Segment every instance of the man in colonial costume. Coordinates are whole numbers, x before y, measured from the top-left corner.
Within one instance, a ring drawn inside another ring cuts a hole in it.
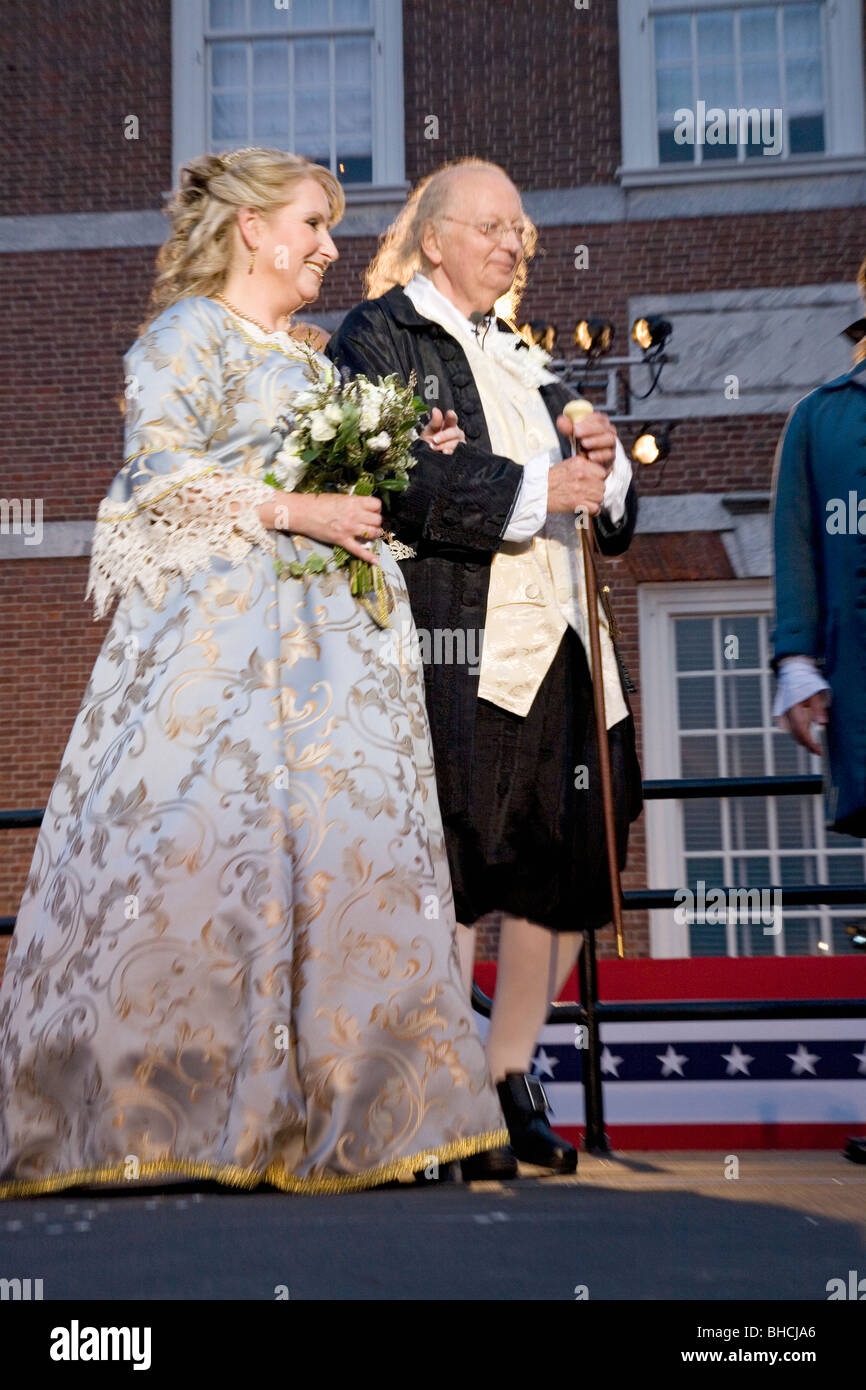
[[[854,352],[854,368],[800,399],[790,414],[777,451],[773,500],[776,618],[773,665],[779,679],[773,711],[799,744],[818,756],[825,753],[812,725],[826,726],[825,817],[830,830],[856,838],[866,838],[866,707],[862,689],[866,655],[866,506],[861,498],[866,470],[866,339],[861,338]],[[853,1161],[866,1163],[866,1137],[851,1137],[845,1151]],[[866,259],[856,281],[866,303]]]
[[[519,296],[534,238],[515,187],[499,167],[470,159],[447,165],[417,187],[368,272],[368,299],[349,313],[327,350],[339,367],[369,375],[414,373],[419,391],[430,403],[450,452],[419,448],[409,487],[392,505],[391,522],[422,647],[438,786],[459,923],[458,936],[467,982],[475,948],[470,926],[491,910],[503,912],[488,1056],[509,1126],[511,1149],[469,1160],[463,1171],[473,1177],[515,1175],[517,1160],[548,1171],[574,1171],[577,1152],[547,1124],[545,1093],[530,1072],[538,1032],[577,958],[582,928],[603,926],[611,916],[590,670],[586,596],[576,509],[592,516],[600,549],[610,555],[627,549],[638,509],[629,463],[605,417],[594,414],[573,426],[560,414],[571,394],[545,367],[546,357],[495,316],[493,305],[503,295]],[[640,773],[634,750],[634,730],[606,614],[600,609],[602,661],[620,863],[624,864],[629,823],[640,811]],[[453,444],[452,410],[464,442]]]

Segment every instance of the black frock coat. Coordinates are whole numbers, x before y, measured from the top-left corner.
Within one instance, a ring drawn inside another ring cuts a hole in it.
[[[465,652],[470,656],[480,650],[478,635],[470,639],[469,631],[484,629],[491,564],[515,505],[523,473],[521,465],[493,453],[476,383],[462,347],[444,328],[419,314],[401,287],[397,286],[378,299],[363,302],[349,312],[325,350],[337,367],[374,379],[394,372],[406,382],[414,371],[417,394],[444,412],[453,408],[466,438],[450,455],[435,452],[419,440],[414,447],[417,460],[406,492],[394,495],[385,523],[402,542],[416,547],[417,557],[401,562],[416,626],[430,633],[431,646],[435,629],[467,632]],[[466,808],[466,769],[471,766],[477,706],[478,666],[454,661],[425,664],[426,697],[441,809],[446,823]],[[627,494],[625,515],[618,525],[610,525],[601,514],[593,519],[600,550],[609,556],[624,553],[630,542],[637,518],[637,494],[633,483]],[[553,383],[539,388],[554,422],[573,393],[564,385]],[[632,789],[628,819],[633,819],[639,807],[639,789]],[[570,455],[569,441],[562,439],[563,458]]]

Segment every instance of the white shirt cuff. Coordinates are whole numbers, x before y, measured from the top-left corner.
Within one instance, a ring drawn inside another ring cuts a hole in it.
[[[523,467],[523,475],[515,506],[502,540],[509,542],[522,542],[537,534],[544,527],[547,517],[548,475],[551,462],[551,450],[543,450],[531,457]]]
[[[803,655],[783,659],[778,666],[778,684],[772,711],[773,717],[779,717],[786,713],[792,706],[807,700],[816,693],[822,690],[831,690],[828,682],[821,677],[812,658]]]
[[[602,505],[602,509],[612,524],[617,525],[624,517],[626,508],[625,504],[628,491],[632,481],[632,470],[631,463],[619,438],[617,438],[614,464],[606,479]]]

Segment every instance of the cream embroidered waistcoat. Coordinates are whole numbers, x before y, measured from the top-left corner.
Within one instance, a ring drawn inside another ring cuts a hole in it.
[[[550,667],[567,626],[574,628],[583,643],[588,665],[592,670],[581,540],[573,514],[549,514],[542,530],[529,541],[502,544],[492,560],[477,696],[525,717]],[[547,447],[553,463],[561,460],[559,437],[537,385],[556,380],[552,374],[521,370],[522,352],[513,353],[513,335],[501,333],[495,323],[479,339],[457,310],[423,277],[418,274],[406,289],[421,314],[437,322],[461,343],[474,377],[488,429],[492,451],[521,465]],[[606,614],[599,601],[599,621],[607,728],[611,727],[628,715]]]
[[[504,543],[492,560],[478,696],[523,716],[528,712],[568,625],[579,634],[591,669],[581,538],[573,514],[549,514],[543,530],[527,542]],[[521,464],[549,444],[552,463],[561,459],[557,433],[540,392],[508,378],[497,391],[485,390],[476,367],[476,358],[485,356],[480,350],[471,359],[490,435],[492,451]],[[606,614],[599,602],[600,636],[607,728],[628,715]]]

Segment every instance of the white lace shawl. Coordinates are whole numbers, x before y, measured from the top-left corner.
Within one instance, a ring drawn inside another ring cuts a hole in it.
[[[136,491],[131,501],[119,502],[104,498],[98,511],[91,554],[87,596],[93,595],[95,618],[102,618],[116,594],[122,596],[138,585],[154,608],[162,605],[169,582],[180,576],[186,583],[191,576],[207,568],[213,555],[221,556],[237,567],[256,545],[272,555],[276,553],[274,533],[265,528],[258,515],[258,506],[275,496],[272,487],[245,474],[194,461],[176,473],[154,477]]]
[[[86,596],[93,596],[95,617],[102,617],[116,595],[126,595],[136,584],[157,609],[162,606],[168,585],[180,576],[185,582],[207,568],[215,555],[239,566],[254,547],[276,556],[276,535],[261,524],[257,507],[276,496],[272,488],[250,472],[251,460],[232,468],[218,461],[210,450],[211,440],[223,440],[245,394],[250,371],[277,350],[283,358],[299,354],[285,335],[259,333],[208,298],[189,298],[164,311],[125,356],[127,379],[136,382],[126,412],[126,463],[97,511]]]

